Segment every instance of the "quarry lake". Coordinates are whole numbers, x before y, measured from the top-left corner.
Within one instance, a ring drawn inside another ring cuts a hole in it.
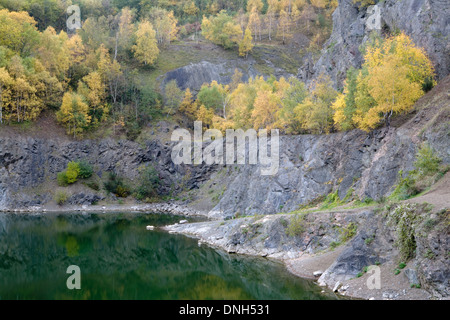
[[[186,218],[166,215],[137,213],[64,213],[18,214],[0,213],[0,299],[152,299],[156,300],[175,299],[280,299],[329,299],[334,297],[321,294],[321,288],[311,281],[301,279],[289,273],[281,263],[262,258],[231,254],[198,244],[197,240],[180,235],[170,234],[160,230],[146,231],[146,225],[161,226],[174,223]],[[71,275],[67,273],[67,268],[71,265],[79,266],[81,277],[81,289],[68,290],[66,282]]]

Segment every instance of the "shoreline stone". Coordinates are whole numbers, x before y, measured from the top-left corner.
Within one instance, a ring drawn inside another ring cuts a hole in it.
[[[373,298],[378,299],[424,299],[441,298],[440,294],[434,294],[433,290],[411,289],[409,283],[404,280],[398,288],[389,284],[381,290],[365,290],[368,275],[358,278],[363,267],[377,263],[388,266],[392,265],[398,256],[392,240],[392,230],[386,224],[384,215],[376,215],[373,211],[361,209],[360,212],[322,212],[314,216],[314,220],[309,221],[310,225],[320,226],[320,232],[314,228],[294,237],[288,237],[282,226],[288,224],[293,215],[286,214],[270,215],[262,217],[248,217],[219,221],[211,221],[171,225],[161,228],[171,233],[180,234],[198,239],[199,245],[206,245],[223,250],[231,254],[240,254],[263,257],[280,261],[286,266],[287,270],[299,277],[314,280],[319,285],[348,298],[367,299]],[[353,238],[336,249],[331,249],[331,243],[340,237],[332,234],[335,229],[340,228],[338,224],[325,225],[324,222],[332,220],[344,227],[351,221],[358,225],[358,232]],[[314,265],[314,269],[310,270],[308,275],[292,266],[304,267]],[[326,239],[330,241],[326,247],[316,245]],[[389,268],[384,267],[384,273],[391,273]],[[374,237],[368,245],[365,239]],[[389,289],[389,295],[381,295]],[[304,244],[304,239],[308,239],[308,244]],[[330,255],[335,250],[336,254]]]
[[[208,217],[207,213],[196,210],[186,206],[170,203],[154,203],[150,204],[117,205],[86,205],[53,207],[39,206],[35,206],[22,208],[8,209],[0,209],[0,212],[9,213],[28,213],[49,212],[47,213],[56,212],[133,212],[148,212],[184,216],[189,217],[193,216],[200,217]],[[182,219],[181,221],[187,221]]]

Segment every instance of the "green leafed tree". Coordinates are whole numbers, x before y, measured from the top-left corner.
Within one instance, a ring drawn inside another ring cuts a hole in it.
[[[89,107],[85,100],[83,96],[77,93],[68,92],[64,94],[62,102],[60,109],[57,113],[57,120],[67,128],[67,133],[72,135],[75,137],[83,132],[85,128],[89,126],[91,120],[91,116],[89,114]]]
[[[146,65],[152,65],[157,58],[159,54],[159,50],[157,44],[156,33],[154,29],[152,24],[148,21],[142,21],[139,25],[136,34],[136,44],[132,48],[133,51],[137,60]]]
[[[165,102],[167,109],[167,115],[172,114],[179,110],[177,109],[179,108],[183,98],[183,91],[179,88],[175,79],[168,82],[165,87]]]
[[[68,163],[66,172],[67,180],[68,183],[71,184],[75,183],[78,179],[78,177],[80,173],[80,167],[78,162],[76,162],[72,161]]]
[[[253,48],[252,37],[250,29],[247,27],[245,31],[243,39],[239,42],[239,55],[243,57],[247,58],[247,57],[249,53]]]
[[[229,49],[235,46],[235,45],[239,40],[242,36],[242,30],[239,24],[234,21],[232,16],[228,15],[227,10],[222,10],[217,16],[208,18],[204,16],[202,22],[202,33],[205,38],[211,41],[216,44],[220,45],[226,49]]]

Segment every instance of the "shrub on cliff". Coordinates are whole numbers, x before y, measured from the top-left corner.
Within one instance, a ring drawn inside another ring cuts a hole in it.
[[[87,179],[91,177],[93,174],[93,169],[91,165],[86,161],[84,160],[82,160],[78,162],[79,170],[79,178],[83,179]]]
[[[70,185],[71,184],[75,183],[78,179],[80,172],[80,167],[78,162],[71,161],[70,163],[69,161],[66,171],[67,181]]]
[[[67,193],[63,191],[60,190],[55,193],[54,198],[55,202],[59,205],[62,205],[67,201],[68,197]]]
[[[396,230],[396,239],[395,244],[399,250],[401,258],[405,261],[407,261],[414,257],[417,245],[415,236],[417,224],[421,221],[422,217],[420,215],[416,204],[400,204],[395,209],[388,213],[388,224],[394,226]]]
[[[62,171],[57,174],[57,179],[58,185],[62,186],[66,186],[74,183],[79,179],[87,179],[91,177],[93,173],[93,169],[89,163],[83,160],[76,162],[72,161],[68,163],[66,170]]]
[[[344,227],[339,229],[340,234],[340,238],[342,242],[345,242],[349,240],[355,236],[357,232],[357,226],[354,222],[350,222],[349,224]]]
[[[72,161],[68,163],[67,168],[67,169],[57,174],[57,179],[58,185],[63,186],[67,186],[67,185],[75,183],[78,179],[80,172],[80,167],[78,162],[77,162]]]
[[[304,232],[306,231],[307,223],[306,219],[306,214],[295,214],[290,220],[290,222],[285,231],[287,235],[292,237],[299,236]]]
[[[419,172],[419,174],[426,175],[433,174],[439,171],[439,167],[442,161],[442,159],[438,157],[434,151],[428,143],[424,143],[418,151],[416,158],[415,166]]]
[[[353,0],[354,5],[355,4],[358,4],[360,8],[361,7],[368,7],[368,6],[376,4],[379,1],[377,0]]]
[[[141,200],[157,196],[157,190],[160,183],[159,175],[155,169],[151,166],[145,168],[141,173],[140,182],[139,186],[135,189],[135,195],[136,199]]]
[[[449,166],[441,166],[442,159],[438,157],[435,152],[428,143],[423,143],[416,155],[416,160],[414,163],[415,169],[411,171],[404,178],[402,169],[399,172],[399,182],[389,198],[396,200],[405,200],[418,194],[436,182],[449,170]]]
[[[66,171],[62,171],[62,172],[57,173],[57,182],[59,186],[63,186],[64,187],[68,185],[69,184],[68,182],[67,175]]]
[[[124,183],[123,178],[118,176],[115,172],[110,172],[108,178],[108,179],[104,184],[104,186],[105,190],[109,192],[114,194],[119,197],[125,198],[130,195],[130,188]]]

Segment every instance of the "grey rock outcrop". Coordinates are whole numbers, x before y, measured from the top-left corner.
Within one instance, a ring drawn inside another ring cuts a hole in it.
[[[416,284],[421,284],[424,288],[432,291],[435,295],[447,297],[450,296],[450,256],[449,258],[450,239],[449,210],[442,213],[440,218],[434,218],[437,225],[430,230],[425,224],[416,231],[416,235],[417,246],[416,251],[417,269],[417,275],[420,281]]]
[[[437,297],[448,297],[450,285],[449,281],[450,273],[448,253],[450,246],[450,240],[448,222],[448,211],[437,214],[428,212],[423,205],[414,205],[415,215],[419,217],[413,228],[412,236],[416,245],[413,256],[410,260],[406,261],[408,266],[403,272],[410,285],[420,285]],[[348,243],[343,251],[336,260],[322,275],[318,280],[319,284],[331,286],[338,281],[345,281],[356,277],[365,267],[373,265],[377,262],[383,264],[388,261],[393,261],[397,265],[403,258],[399,253],[399,242],[398,226],[390,221],[389,214],[397,210],[397,206],[391,208],[390,213],[385,212],[377,215],[372,213],[367,216],[367,220],[359,225],[360,229],[357,235]],[[399,209],[404,205],[398,205]],[[432,227],[429,221],[433,221]]]
[[[67,201],[66,203],[70,205],[92,205],[105,198],[104,196],[92,193],[85,193],[81,192],[71,196]]]
[[[420,284],[420,282],[418,278],[417,273],[414,269],[405,269],[404,272],[405,277],[406,277],[411,285],[416,285]]]
[[[390,194],[398,180],[398,174],[401,169],[405,175],[414,168],[416,154],[423,141],[427,141],[442,159],[444,164],[450,164],[450,140],[448,136],[448,110],[450,103],[447,97],[448,88],[450,88],[450,77],[447,77],[434,89],[417,103],[417,112],[400,127],[381,128],[368,133],[357,130],[326,135],[281,136],[280,143],[279,171],[273,176],[261,176],[261,165],[236,165],[221,170],[226,170],[228,182],[224,193],[217,205],[210,211],[210,216],[231,217],[239,215],[270,214],[295,210],[301,205],[337,190],[339,196],[342,200],[347,194],[357,197],[362,201],[367,198],[378,200]]]
[[[356,278],[369,269],[364,269],[376,265],[397,265],[401,258],[399,253],[397,225],[391,223],[389,215],[397,210],[397,205],[387,210],[380,211],[368,209],[312,213],[304,215],[300,229],[295,214],[285,214],[247,217],[222,221],[212,221],[172,225],[164,227],[166,231],[192,236],[199,239],[199,245],[205,244],[223,249],[231,253],[235,253],[267,257],[287,262],[318,258],[329,253],[338,242],[342,246],[333,260],[328,262],[324,272],[311,271],[311,276],[320,275],[318,285],[327,286],[335,292],[344,283],[348,284],[338,291],[343,292],[349,288],[349,280]],[[437,298],[449,297],[449,277],[448,252],[450,246],[448,228],[448,218],[444,213],[436,214],[428,212],[425,205],[415,205],[416,215],[423,217],[414,228],[414,236],[418,245],[413,258],[407,261],[408,268],[403,271],[411,284],[420,285]],[[351,225],[355,226],[355,235],[346,242],[342,231]],[[399,295],[399,291],[383,290],[383,295],[388,292],[387,298],[393,299]],[[430,228],[430,223],[425,222],[435,218],[434,226]],[[392,273],[391,269],[382,271]],[[425,230],[429,233],[427,237]]]
[[[26,137],[16,137],[14,138],[0,138],[0,210],[11,210],[43,205],[52,200],[53,196],[51,188],[47,186],[47,192],[39,189],[45,184],[52,180],[55,185],[57,173],[65,169],[69,161],[86,160],[91,164],[96,174],[101,177],[108,172],[114,172],[118,175],[125,178],[133,185],[139,184],[140,170],[147,166],[153,166],[158,173],[161,181],[158,192],[162,195],[179,192],[182,187],[188,189],[197,188],[199,184],[208,179],[210,173],[214,171],[216,167],[208,166],[187,168],[183,165],[175,165],[171,159],[171,145],[149,140],[145,146],[129,141],[115,141],[111,139],[96,141],[75,141],[42,139]],[[80,205],[93,204],[105,198],[100,194],[93,192],[80,192],[70,196],[67,205]]]
[[[356,277],[365,267],[385,262],[392,259],[397,254],[392,245],[393,241],[393,236],[385,227],[385,221],[382,216],[376,214],[372,211],[363,212],[364,217],[364,221],[358,224],[358,232],[356,236],[349,241],[342,252],[335,261],[321,276],[318,280],[318,284],[331,286],[338,281],[345,281]]]
[[[240,71],[243,75],[241,80],[246,82],[250,78],[260,74],[255,70],[251,64],[238,63],[234,64],[230,62],[213,63],[208,61],[201,61],[201,62],[189,65],[170,71],[166,73],[161,85],[163,89],[167,83],[172,80],[176,80],[178,86],[181,90],[185,90],[188,88],[196,94],[204,83],[211,83],[212,81],[216,81],[221,84],[229,84],[236,69]]]
[[[450,14],[450,7],[447,0],[419,0],[403,1],[388,0],[377,3],[376,8],[380,15],[380,32],[401,30],[411,37],[416,45],[423,47],[435,66],[438,79],[442,79],[449,74],[450,70],[450,22],[447,18]],[[374,18],[373,7],[361,8],[351,0],[339,0],[339,4],[333,15],[333,32],[325,44],[320,57],[315,64],[311,59],[307,59],[303,67],[299,69],[298,77],[304,81],[308,82],[322,73],[328,74],[338,87],[342,87],[348,68],[352,66],[359,68],[362,62],[362,57],[359,47],[367,41],[369,34],[373,29],[370,25],[370,19]]]
[[[303,228],[290,232],[290,227],[295,216],[291,214],[272,215],[261,217],[257,216],[223,221],[212,221],[184,224],[177,224],[165,227],[167,231],[194,236],[198,238],[199,242],[222,248],[229,252],[261,256],[284,260],[297,258],[305,253],[312,254],[329,249],[332,243],[336,243],[340,241],[341,234],[339,230],[346,227],[351,221],[358,225],[363,223],[370,212],[352,214],[344,213],[324,213],[320,215],[308,215],[302,222]]]
[[[228,174],[234,178],[227,186],[226,190],[219,202],[211,212],[211,216],[231,217],[237,215],[266,214],[296,210],[300,204],[304,204],[320,196],[324,196],[337,189],[341,200],[349,192],[363,200],[367,198],[378,200],[382,197],[388,195],[397,181],[398,172],[403,169],[405,173],[412,170],[418,146],[404,130],[392,128],[388,130],[380,129],[368,135],[357,131],[320,136],[280,137],[280,167],[278,173],[273,176],[261,176],[259,165],[237,166],[237,170],[228,169]],[[449,144],[447,139],[446,148],[438,151],[447,164],[450,160],[448,156]]]

